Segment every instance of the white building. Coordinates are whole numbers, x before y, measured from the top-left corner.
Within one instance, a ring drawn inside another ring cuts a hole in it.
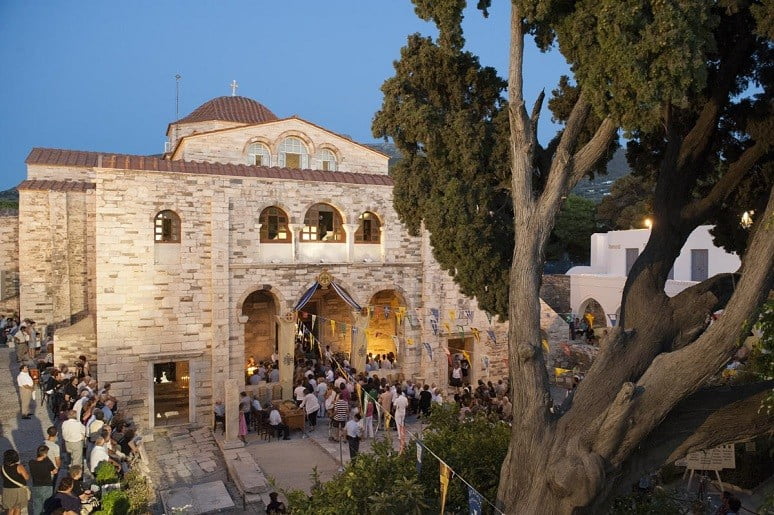
[[[650,229],[636,229],[592,234],[591,239],[591,266],[575,266],[566,273],[570,276],[570,304],[576,316],[593,312],[595,327],[613,326],[618,318],[624,285],[629,271],[649,239]],[[713,227],[704,225],[697,228],[691,233],[675,262],[665,286],[665,293],[671,297],[692,285],[720,273],[736,272],[740,265],[739,257],[715,246],[709,231]]]

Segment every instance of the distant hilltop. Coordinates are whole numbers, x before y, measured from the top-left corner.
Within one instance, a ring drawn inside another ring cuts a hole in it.
[[[11,188],[4,191],[0,191],[0,215],[8,211],[18,211],[19,196],[16,188]]]
[[[607,165],[607,175],[598,175],[593,179],[585,178],[579,182],[573,190],[574,194],[588,199],[597,203],[601,201],[603,197],[609,195],[613,183],[620,178],[631,173],[626,160],[624,148],[620,148],[615,153],[613,157]],[[377,142],[373,143],[363,143],[368,147],[383,153],[389,156],[389,164],[390,168],[401,159],[400,153],[392,142]]]

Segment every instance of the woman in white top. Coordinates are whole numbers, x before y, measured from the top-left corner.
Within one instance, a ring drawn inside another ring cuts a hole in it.
[[[299,406],[305,409],[306,415],[312,430],[316,430],[317,417],[320,406],[319,402],[315,393],[308,390]]]

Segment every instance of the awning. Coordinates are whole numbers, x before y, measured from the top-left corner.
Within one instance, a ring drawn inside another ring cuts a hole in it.
[[[349,295],[347,291],[336,283],[332,281],[330,285],[337,294],[353,309],[359,311],[363,308]],[[320,283],[316,280],[313,285],[305,292],[293,308],[294,311],[300,311],[310,300],[314,294],[320,287]]]

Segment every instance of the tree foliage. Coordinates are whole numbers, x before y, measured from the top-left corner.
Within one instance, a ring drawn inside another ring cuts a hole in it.
[[[595,218],[596,206],[594,202],[576,195],[569,195],[565,201],[557,216],[555,225],[546,247],[546,259],[551,260],[559,260],[568,258],[575,263],[588,262],[590,253],[590,238],[597,228]]]
[[[464,2],[457,0],[415,1],[420,17],[437,22],[440,33],[436,42],[413,35],[396,66],[396,75],[384,84],[385,101],[374,122],[374,135],[392,138],[406,158],[396,178],[395,205],[401,218],[417,231],[424,222],[439,262],[450,271],[465,294],[476,296],[482,308],[511,318],[508,337],[514,423],[497,496],[506,511],[568,512],[604,508],[614,494],[642,472],[685,454],[770,428],[772,420],[750,411],[765,384],[709,394],[701,388],[732,354],[742,329],[774,284],[774,228],[760,222],[774,212],[770,182],[760,189],[766,206],[746,236],[742,276],[719,275],[669,298],[664,291],[668,273],[691,232],[699,225],[739,209],[743,184],[766,172],[771,156],[772,8],[756,0],[660,0],[618,1],[513,0],[507,106],[498,87],[487,88],[486,103],[473,98],[485,69],[465,50],[460,21]],[[623,127],[630,137],[628,160],[643,178],[653,182],[651,237],[626,278],[618,327],[613,329],[563,415],[552,414],[545,357],[540,346],[540,272],[561,201],[580,178],[595,171],[614,143],[616,127]],[[524,101],[523,59],[524,39],[530,33],[544,49],[556,43],[572,67],[575,84],[564,79],[552,108],[565,113],[564,129],[544,149],[537,140],[537,125],[543,96],[530,111]],[[724,308],[724,316],[708,329],[705,314]],[[745,425],[728,423],[744,416],[755,423]],[[755,95],[748,94],[750,85],[760,86]],[[491,1],[481,0],[478,6],[486,10]]]

